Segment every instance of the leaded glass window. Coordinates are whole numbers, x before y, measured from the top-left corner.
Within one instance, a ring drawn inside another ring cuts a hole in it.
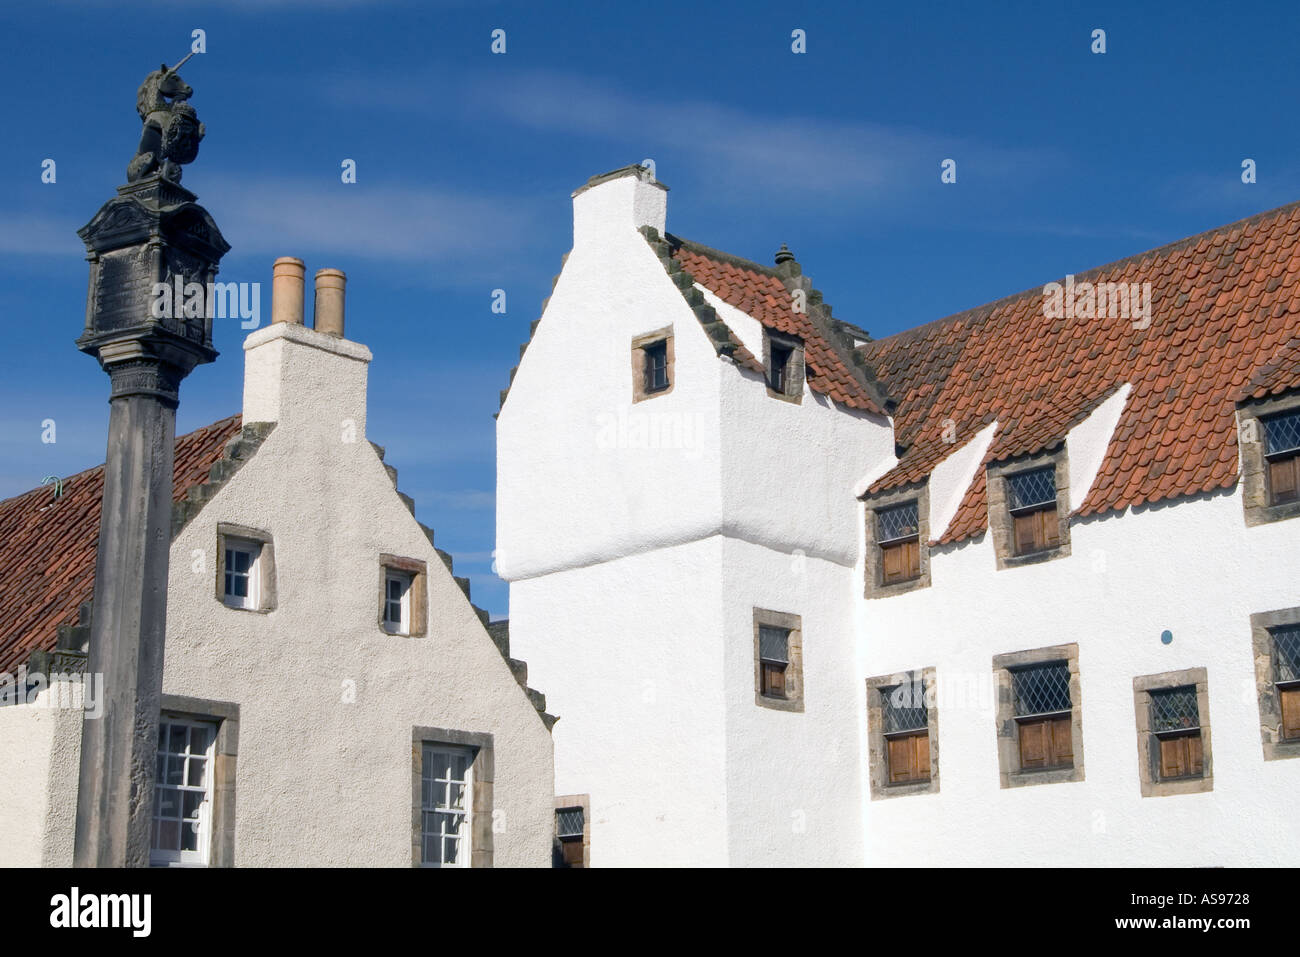
[[[582,807],[557,809],[557,834],[561,839],[572,838],[582,838],[584,830],[584,812]]]
[[[918,503],[914,501],[905,504],[877,510],[878,545],[918,536],[919,527],[918,520]]]
[[[1152,730],[1157,734],[1171,732],[1195,730],[1199,728],[1199,715],[1195,685],[1183,687],[1155,690],[1150,691]]]
[[[923,687],[920,683],[900,685],[892,688],[882,689],[882,710],[885,734],[913,732],[928,729],[928,716]]]
[[[1011,675],[1017,716],[1022,717],[1057,713],[1071,710],[1072,704],[1070,696],[1068,662],[1056,662],[1011,670]]]
[[[661,340],[644,347],[645,361],[645,392],[650,393],[666,390],[669,384],[668,373],[667,348],[667,340]]]
[[[1274,645],[1274,656],[1276,679],[1277,683],[1300,682],[1300,625],[1291,625],[1273,629],[1271,633]]]
[[[1265,451],[1268,456],[1300,452],[1300,409],[1261,419],[1265,434]]]
[[[1046,505],[1056,505],[1055,469],[1053,465],[1007,476],[1006,481],[1008,505],[1012,512],[1042,507]]]

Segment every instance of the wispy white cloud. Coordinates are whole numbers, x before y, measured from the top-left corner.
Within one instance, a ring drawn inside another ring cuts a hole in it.
[[[267,255],[345,253],[350,257],[401,263],[437,261],[446,273],[521,249],[539,212],[528,200],[510,196],[477,194],[425,185],[402,188],[343,185],[327,187],[286,178],[249,181],[214,177],[205,182],[205,203],[221,210],[221,230],[242,254]]]
[[[72,216],[65,217],[46,212],[20,211],[0,211],[0,253],[21,256],[55,256],[79,258],[85,254],[84,246],[76,235],[76,230],[85,223]]]

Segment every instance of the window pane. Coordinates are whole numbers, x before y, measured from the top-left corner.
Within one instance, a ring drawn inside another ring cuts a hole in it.
[[[557,810],[557,832],[560,837],[581,837],[584,829],[584,813],[581,807]]]
[[[1300,410],[1261,419],[1264,428],[1266,441],[1266,454],[1271,455],[1300,449]]]
[[[1195,686],[1188,686],[1179,688],[1156,690],[1149,693],[1152,712],[1152,729],[1157,733],[1191,729],[1199,727],[1199,716]]]
[[[1007,497],[1009,507],[1014,510],[1056,502],[1055,470],[1053,466],[1043,468],[1037,469],[1008,476],[1006,480]]]
[[[1276,678],[1278,682],[1300,681],[1300,624],[1273,629],[1271,633],[1274,641]]]
[[[877,526],[878,544],[905,538],[915,537],[918,533],[918,504],[914,501],[905,504],[877,511]]]
[[[929,725],[923,685],[911,683],[881,690],[884,727],[885,734],[925,729]]]
[[[181,826],[179,822],[174,820],[164,820],[159,822],[158,841],[158,849],[175,851],[180,849],[180,832]]]
[[[1072,709],[1069,689],[1069,671],[1067,662],[1056,662],[1011,671],[1012,683],[1017,716],[1048,714]]]
[[[760,625],[759,632],[759,655],[761,660],[782,663],[788,663],[788,644],[789,630],[765,625]]]
[[[188,767],[186,781],[187,786],[201,788],[205,786],[206,782],[206,778],[205,774],[207,762],[206,758],[198,757],[191,757],[188,761]]]

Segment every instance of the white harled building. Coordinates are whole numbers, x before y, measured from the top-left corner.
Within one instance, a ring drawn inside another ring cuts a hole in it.
[[[1300,635],[1300,204],[1281,208],[880,340],[833,315],[785,247],[770,268],[668,234],[666,188],[639,166],[593,178],[574,194],[574,242],[503,399],[498,421],[498,572],[510,582],[510,639],[561,720],[554,729],[556,790],[587,811],[590,865],[1274,865],[1294,861],[1300,842],[1290,803],[1300,782]]]

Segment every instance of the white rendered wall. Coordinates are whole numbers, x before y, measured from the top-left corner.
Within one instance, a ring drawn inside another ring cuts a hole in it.
[[[1293,864],[1299,851],[1293,798],[1300,785],[1300,760],[1262,760],[1249,615],[1300,605],[1295,556],[1300,545],[1300,524],[1293,521],[1246,528],[1240,495],[1234,492],[1072,525],[1070,558],[996,572],[991,537],[931,553],[932,587],[891,598],[859,602],[864,677],[935,666],[942,693],[945,682],[982,689],[984,700],[963,701],[962,688],[939,705],[940,793],[871,801],[864,803],[867,836],[866,863],[873,866],[1016,865],[1244,866]],[[1085,781],[1000,789],[993,706],[988,694],[993,655],[1071,642],[1079,644]],[[1196,667],[1208,669],[1214,790],[1208,793],[1143,798],[1140,794],[1132,678]],[[1159,641],[1165,628],[1174,634],[1170,646]]]
[[[762,379],[720,359],[656,257],[638,232],[637,197],[662,194],[629,176],[585,191],[575,198],[575,243],[498,420],[498,570],[511,584],[511,643],[561,719],[555,729],[557,790],[592,795],[592,865],[857,863],[861,858],[859,723],[856,713],[852,592],[860,523],[852,484],[882,456],[892,454],[892,435],[885,418],[846,412],[806,390],[800,405],[769,397]],[[806,686],[814,698],[805,714],[770,711],[754,704],[753,608],[788,611],[804,617]],[[675,368],[671,393],[633,404],[632,339],[670,324],[674,327]],[[635,423],[688,422],[691,441],[656,447],[638,439]],[[709,296],[725,322],[762,348],[755,321]]]
[[[723,539],[722,558],[726,645],[726,786],[731,866],[856,866],[862,863],[861,788],[863,743],[859,713],[858,678],[853,665],[856,638],[852,629],[855,575],[853,569],[818,559],[790,555],[734,539]],[[756,705],[753,614],[755,608],[801,615],[804,711],[794,713]]]
[[[712,539],[643,553],[511,584],[510,594],[512,649],[530,662],[530,679],[547,688],[548,704],[561,716],[554,728],[557,793],[591,795],[591,866],[720,866],[728,863],[728,822],[725,796],[723,619],[720,602],[722,539]]]
[[[0,867],[72,866],[72,831],[75,826],[76,788],[79,768],[81,717],[79,689],[65,689],[62,700],[78,705],[74,708],[52,707],[52,696],[57,698],[61,692],[44,689],[33,703],[0,707],[0,819]]]

